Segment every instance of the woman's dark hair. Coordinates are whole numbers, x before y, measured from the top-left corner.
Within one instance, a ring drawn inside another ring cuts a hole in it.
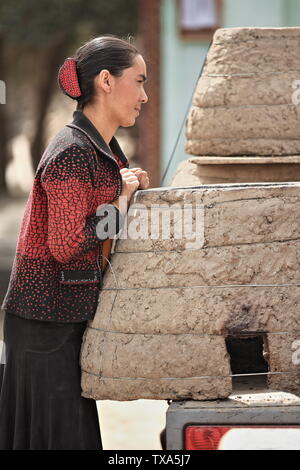
[[[85,105],[90,102],[94,95],[94,78],[101,70],[106,69],[113,75],[117,77],[122,76],[123,70],[133,66],[134,60],[139,53],[135,46],[128,41],[113,35],[104,35],[91,40],[79,48],[76,52],[73,57],[76,61],[76,68],[80,87],[82,94],[77,100],[77,110],[82,110]]]

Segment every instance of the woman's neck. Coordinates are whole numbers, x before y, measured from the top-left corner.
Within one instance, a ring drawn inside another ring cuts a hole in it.
[[[96,112],[94,107],[86,105],[82,111],[85,116],[89,119],[98,131],[108,146],[117,129],[119,127],[115,125],[108,119],[107,112],[102,112],[98,108]]]

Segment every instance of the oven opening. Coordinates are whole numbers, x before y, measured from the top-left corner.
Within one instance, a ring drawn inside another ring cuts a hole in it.
[[[267,359],[267,342],[264,334],[246,335],[228,335],[226,339],[225,339],[227,351],[230,357],[230,363],[232,374],[261,374],[263,375],[253,375],[233,377],[232,379],[233,389],[243,385],[251,389],[250,385],[267,388],[267,374],[263,374],[269,370]]]

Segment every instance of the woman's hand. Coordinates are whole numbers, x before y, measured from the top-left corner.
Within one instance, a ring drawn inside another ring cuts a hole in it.
[[[126,196],[129,202],[133,194],[138,188],[140,183],[138,178],[136,174],[129,169],[128,168],[124,168],[120,170],[120,173],[122,177],[122,192],[120,196]]]
[[[131,170],[127,168],[122,168],[120,172],[122,179],[122,191],[118,199],[117,199],[111,203],[116,206],[120,211],[124,216],[127,211],[127,207],[133,194],[138,188],[140,183],[138,177]]]
[[[139,168],[127,169],[129,168],[124,168],[119,171],[122,177],[122,191],[119,198],[111,203],[116,206],[121,212],[124,216],[127,210],[127,207],[124,207],[124,202],[120,203],[121,196],[123,197],[121,200],[124,201],[124,197],[125,195],[127,202],[127,206],[133,194],[137,189],[147,189],[149,186],[149,178],[147,172]]]
[[[139,185],[138,189],[146,189],[148,188],[150,183],[147,171],[143,170],[140,168],[131,168],[130,171],[134,173],[137,177],[139,181]]]

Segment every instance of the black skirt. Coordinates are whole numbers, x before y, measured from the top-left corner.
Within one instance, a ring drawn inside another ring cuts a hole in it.
[[[86,327],[86,322],[74,323],[64,323],[30,320],[6,313],[4,321],[4,332],[5,364],[1,366],[0,381],[0,450],[14,449],[27,450],[101,450],[102,446],[96,401],[82,397],[80,383],[81,374],[79,359],[82,337]]]

